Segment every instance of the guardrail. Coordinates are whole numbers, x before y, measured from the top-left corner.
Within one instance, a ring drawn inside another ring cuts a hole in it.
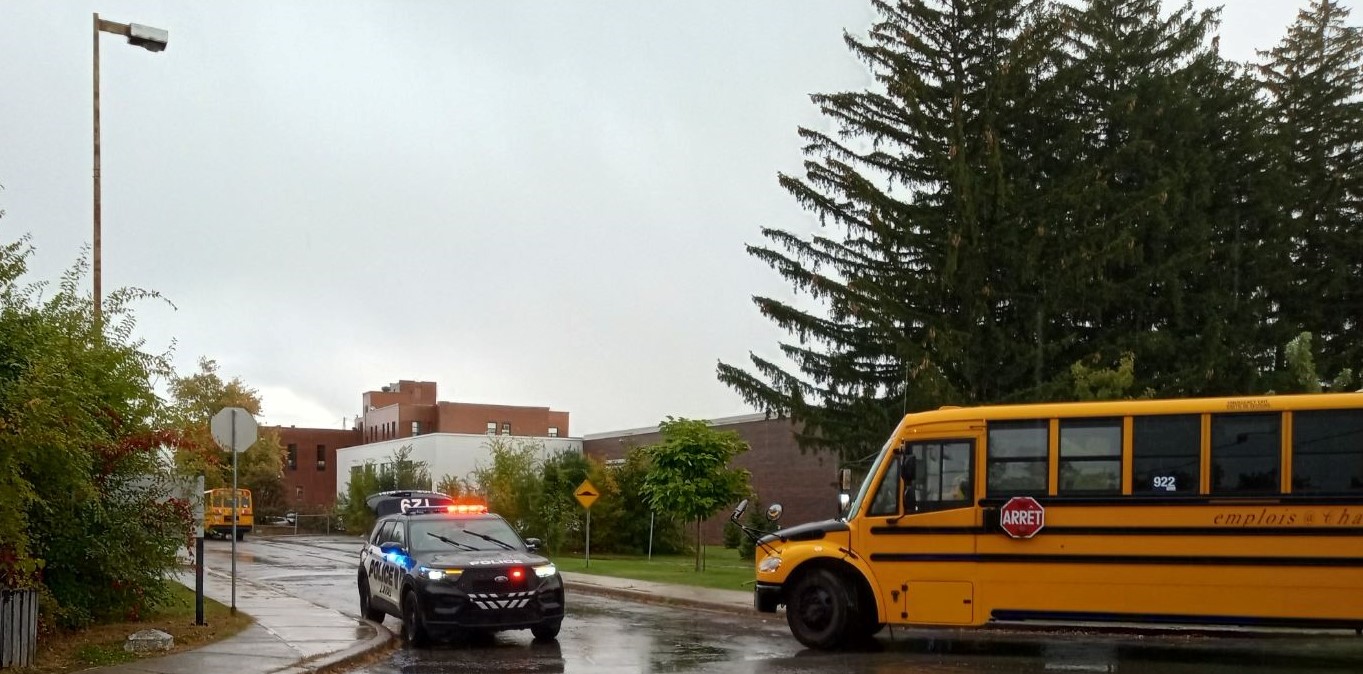
[[[324,523],[318,527],[306,527],[311,531],[317,531],[324,528],[328,534],[339,527],[334,527],[335,521],[335,517],[330,514],[296,514],[293,518],[293,532],[296,536],[298,532],[298,524],[306,518],[309,520],[324,520]]]
[[[36,590],[15,590],[7,589],[0,591],[0,668],[32,666],[37,643],[38,603]]]

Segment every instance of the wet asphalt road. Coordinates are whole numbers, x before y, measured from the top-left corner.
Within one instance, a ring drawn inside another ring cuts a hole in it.
[[[568,614],[557,642],[534,643],[528,631],[501,633],[469,642],[449,643],[422,650],[400,647],[379,662],[354,671],[366,674],[430,674],[450,672],[706,672],[773,674],[827,672],[920,672],[924,674],[1139,672],[1227,674],[1363,672],[1363,638],[1346,635],[1281,636],[1232,633],[1214,636],[1108,634],[1063,632],[885,630],[871,648],[855,652],[828,653],[806,650],[790,636],[783,619],[648,605],[570,592]],[[360,540],[336,537],[256,538],[238,544],[238,577],[267,584],[356,617],[357,613],[355,577]],[[206,561],[210,569],[228,571],[230,541],[207,541]],[[384,625],[396,632],[400,623],[390,616]]]

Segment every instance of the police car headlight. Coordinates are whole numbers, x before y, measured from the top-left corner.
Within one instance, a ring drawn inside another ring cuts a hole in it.
[[[779,569],[782,561],[780,557],[775,555],[772,555],[765,558],[759,563],[758,568],[759,573],[769,573],[774,572]]]
[[[547,578],[555,575],[558,573],[555,565],[551,563],[534,567],[534,570],[537,576],[541,578]]]
[[[436,569],[423,567],[420,571],[427,578],[432,581],[439,581],[448,578],[452,579],[456,578],[461,574],[461,570],[457,569]]]

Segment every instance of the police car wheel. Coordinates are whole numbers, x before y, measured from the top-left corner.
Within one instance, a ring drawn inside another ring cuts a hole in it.
[[[359,590],[360,612],[365,619],[376,622],[382,622],[386,615],[383,610],[372,606],[370,589],[367,580],[362,577],[359,582]]]
[[[423,647],[429,644],[430,640],[429,634],[421,618],[417,595],[414,591],[409,590],[403,595],[402,608],[403,616],[402,637],[413,647]]]
[[[546,621],[536,625],[531,628],[532,635],[536,640],[545,641],[555,639],[560,631],[561,627],[561,619]]]

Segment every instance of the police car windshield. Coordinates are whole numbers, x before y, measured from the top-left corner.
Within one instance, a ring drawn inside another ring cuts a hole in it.
[[[521,540],[505,522],[499,519],[436,519],[410,522],[410,527],[413,534],[412,543],[417,552],[427,552],[483,550],[523,550]]]

